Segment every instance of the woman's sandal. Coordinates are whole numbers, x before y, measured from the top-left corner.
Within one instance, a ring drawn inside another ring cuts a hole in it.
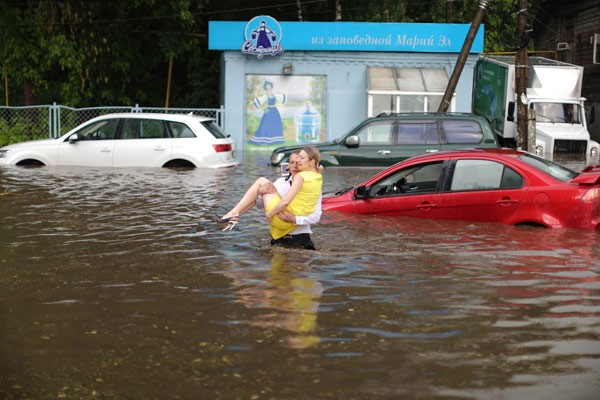
[[[239,221],[235,220],[234,221],[230,221],[226,227],[221,231],[224,231],[233,230],[233,228],[237,225]]]
[[[224,218],[218,215],[215,215],[214,220],[218,223],[229,223],[232,217]]]
[[[221,224],[225,223],[229,224],[223,229],[223,231],[232,230],[238,223],[239,216],[234,216],[226,218],[224,218],[218,215],[217,214],[214,218],[216,222]]]

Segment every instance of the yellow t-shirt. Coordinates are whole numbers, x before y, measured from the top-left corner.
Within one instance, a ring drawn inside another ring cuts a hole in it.
[[[287,208],[292,213],[297,216],[304,216],[309,214],[314,211],[318,200],[322,190],[322,174],[311,171],[303,171],[299,173],[304,180],[302,187],[290,203]],[[271,234],[274,239],[278,239],[294,231],[297,226],[291,223],[283,221],[274,215],[270,228]],[[281,197],[277,194],[269,203],[266,208],[267,212],[273,209],[278,202],[281,201]]]

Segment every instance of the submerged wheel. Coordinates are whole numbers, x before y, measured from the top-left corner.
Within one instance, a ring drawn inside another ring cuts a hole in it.
[[[175,159],[170,161],[163,165],[163,168],[195,168],[194,164],[186,160],[179,159]]]
[[[514,225],[517,227],[528,228],[532,228],[545,229],[548,227],[538,222],[524,222]]]
[[[45,166],[45,164],[38,160],[34,159],[26,159],[17,163],[16,165],[20,167],[30,167],[34,168],[37,167],[41,167]]]

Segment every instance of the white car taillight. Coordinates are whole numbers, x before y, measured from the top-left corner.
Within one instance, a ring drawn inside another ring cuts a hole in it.
[[[213,144],[213,147],[217,153],[224,152],[228,152],[232,151],[232,145],[230,144]]]

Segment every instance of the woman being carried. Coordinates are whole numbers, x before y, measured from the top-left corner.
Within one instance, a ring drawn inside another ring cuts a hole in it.
[[[297,166],[300,171],[294,177],[291,188],[283,198],[273,189],[272,182],[263,177],[257,179],[240,200],[229,212],[216,219],[218,223],[237,222],[242,215],[254,206],[258,196],[262,194],[265,207],[265,213],[273,239],[278,239],[295,230],[297,226],[291,223],[280,219],[277,214],[284,210],[289,210],[293,215],[302,216],[310,214],[315,208],[322,190],[322,176],[319,169],[320,153],[315,147],[309,146],[301,150],[297,158]]]

